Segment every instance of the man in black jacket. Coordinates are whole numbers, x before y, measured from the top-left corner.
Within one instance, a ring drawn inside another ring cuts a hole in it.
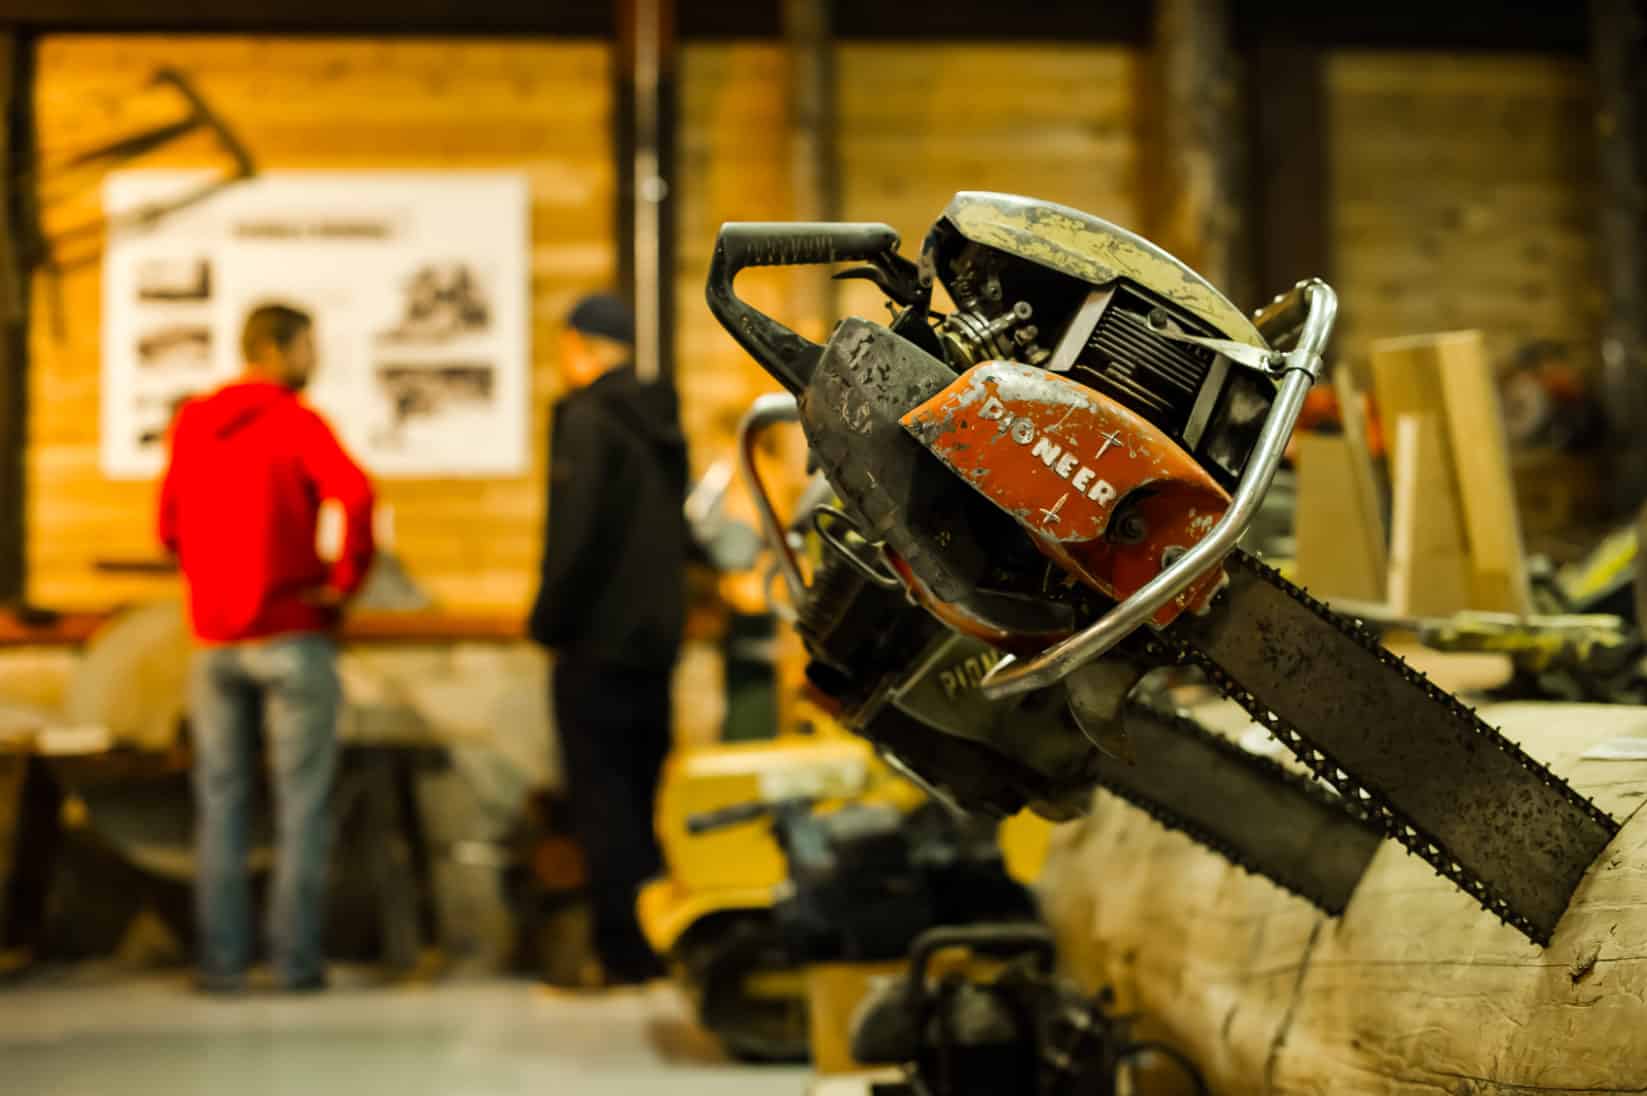
[[[634,904],[638,887],[662,867],[653,829],[653,809],[661,768],[671,741],[670,683],[683,632],[686,528],[682,512],[687,477],[686,448],[678,423],[676,395],[667,380],[642,385],[632,365],[632,317],[618,298],[598,295],[581,300],[569,317],[561,348],[561,369],[569,390],[554,408],[547,534],[541,584],[529,621],[530,636],[555,652],[553,703],[574,825],[588,862],[596,948],[607,984],[642,982],[662,971],[635,922]]]

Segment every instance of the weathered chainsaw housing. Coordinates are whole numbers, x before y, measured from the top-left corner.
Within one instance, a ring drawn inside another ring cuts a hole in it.
[[[969,711],[969,702],[922,703],[921,682],[967,668],[938,664],[942,643],[894,642],[890,612],[860,648],[829,644],[835,693],[861,729],[915,768],[942,774],[957,799],[999,806],[1064,790],[1096,759],[1146,755],[1118,729],[1124,698],[1152,665],[1193,665],[1340,793],[1340,809],[1364,817],[1533,941],[1550,941],[1575,890],[1618,828],[1610,817],[1359,630],[1235,547],[1269,486],[1330,339],[1338,298],[1323,282],[1301,282],[1250,320],[1187,266],[1129,232],[1072,209],[1005,195],[961,193],[931,230],[918,267],[897,254],[897,234],[886,225],[726,225],[710,269],[710,302],[729,329],[798,400],[809,443],[863,543],[852,564],[886,592],[907,595],[946,627],[1011,654],[983,673],[978,691],[998,718]],[[872,280],[895,306],[890,327],[847,319],[822,348],[737,301],[729,283],[742,266],[844,261],[866,263],[841,275]],[[1144,800],[1165,803],[1172,780],[1135,791]],[[955,306],[946,314],[931,307],[940,286]]]
[[[1124,407],[1065,377],[1018,363],[992,362],[980,365],[902,418],[903,425],[956,475],[1018,521],[1041,552],[1092,587],[1117,601],[1134,593],[1212,529],[1227,508],[1229,495],[1159,427]],[[1223,575],[1215,567],[1157,612],[1154,624],[1165,627],[1182,611],[1204,608]]]

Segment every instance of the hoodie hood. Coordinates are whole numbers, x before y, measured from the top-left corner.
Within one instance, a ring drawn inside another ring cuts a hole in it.
[[[228,437],[254,422],[273,409],[283,406],[296,399],[295,393],[272,382],[259,380],[232,382],[205,396],[189,401],[187,411],[195,427],[219,439]]]
[[[602,402],[627,426],[656,447],[668,449],[685,449],[686,442],[679,423],[677,395],[672,384],[665,382],[646,384],[640,382],[633,366],[625,365],[609,371],[589,385],[588,391]]]

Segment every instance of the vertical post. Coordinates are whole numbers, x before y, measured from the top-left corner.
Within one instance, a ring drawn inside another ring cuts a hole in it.
[[[1251,175],[1253,221],[1250,232],[1255,258],[1256,291],[1262,300],[1312,276],[1332,281],[1330,134],[1325,68],[1320,48],[1269,39],[1260,43],[1254,51],[1250,85],[1253,163]],[[1354,301],[1345,301],[1345,311],[1354,309]]]
[[[1159,101],[1156,106],[1159,174],[1159,192],[1152,233],[1157,241],[1208,278],[1234,300],[1250,307],[1257,303],[1251,268],[1245,143],[1248,129],[1239,59],[1234,46],[1228,0],[1156,0],[1154,56]]]
[[[1644,156],[1647,152],[1640,69],[1647,40],[1647,21],[1640,0],[1591,0],[1592,61],[1596,79],[1598,162],[1601,188],[1598,225],[1605,304],[1602,339],[1602,384],[1608,416],[1614,474],[1613,501],[1619,515],[1634,512],[1647,496],[1647,251],[1647,195],[1644,191]]]
[[[636,367],[640,380],[650,382],[672,373],[674,200],[670,189],[674,163],[674,61],[673,0],[621,0],[618,9],[617,117],[619,173],[618,200],[619,275],[625,291],[634,306],[636,321]]]
[[[799,220],[831,221],[839,217],[839,186],[836,135],[836,79],[828,0],[783,0],[784,30],[790,58],[790,114],[792,215]],[[827,266],[802,267],[792,272],[796,285],[794,314],[814,330],[808,333],[821,337],[836,318],[836,285]]]
[[[27,409],[27,334],[29,311],[29,231],[32,197],[21,181],[32,157],[32,71],[30,46],[24,35],[12,28],[0,30],[0,151],[0,602],[21,601],[25,590],[24,492]]]

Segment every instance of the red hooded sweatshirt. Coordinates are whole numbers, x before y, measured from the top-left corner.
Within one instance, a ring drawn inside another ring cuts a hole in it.
[[[161,488],[157,531],[163,545],[178,556],[187,583],[194,634],[205,643],[227,643],[329,629],[335,613],[312,602],[315,591],[327,585],[346,597],[362,584],[374,552],[372,530],[373,492],[368,478],[340,446],[326,422],[289,390],[267,381],[234,382],[184,405],[173,426],[169,464]],[[317,555],[316,528],[320,505],[325,498],[340,502],[345,516],[342,554],[331,566]]]

